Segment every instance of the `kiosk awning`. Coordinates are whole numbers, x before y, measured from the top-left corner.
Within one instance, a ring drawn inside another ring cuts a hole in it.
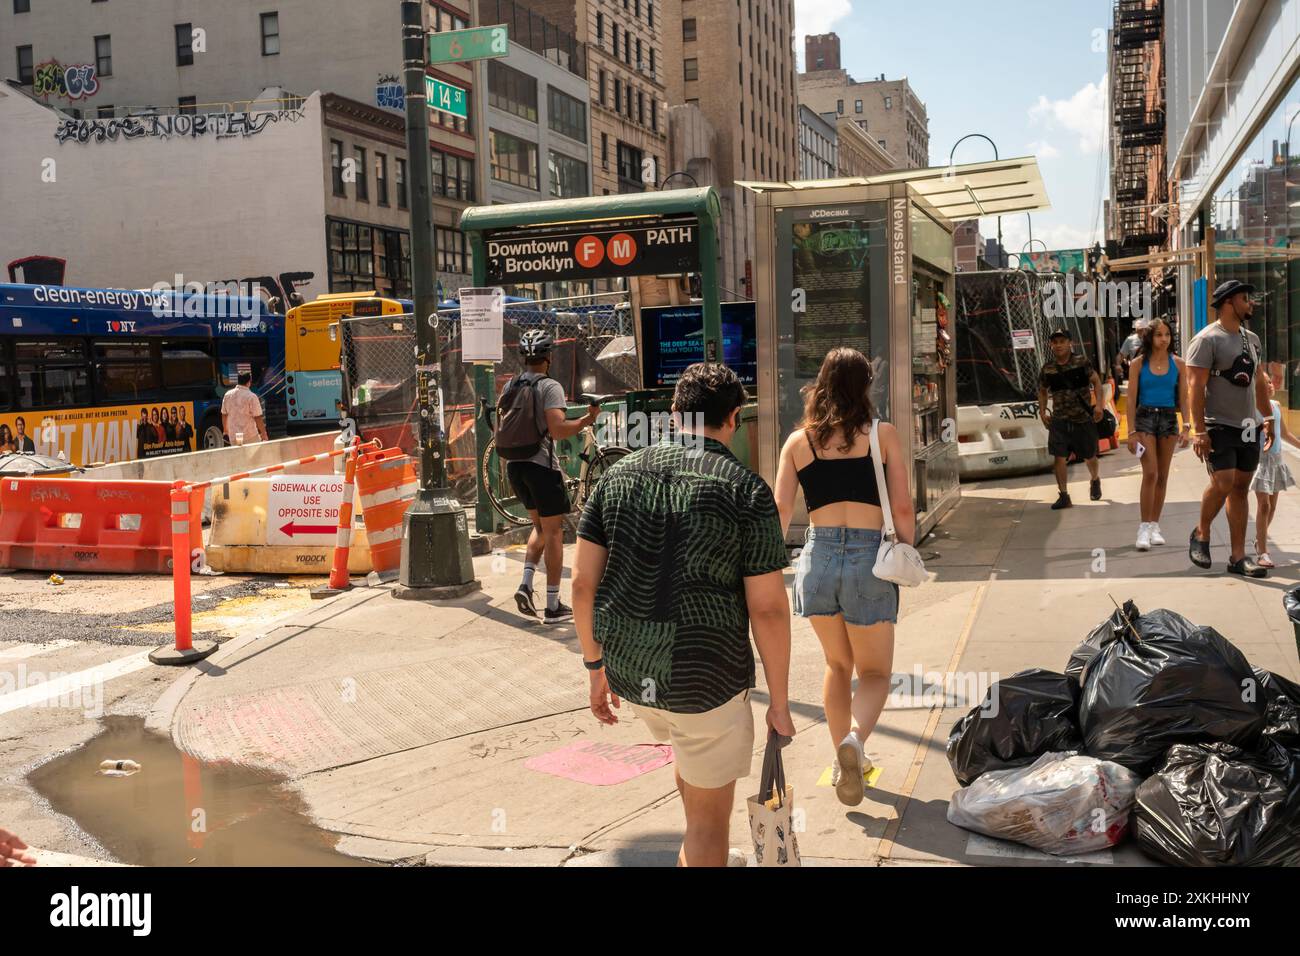
[[[744,181],[736,183],[757,193],[798,189],[843,187],[906,182],[944,217],[951,221],[1049,209],[1050,205],[1035,156],[910,170],[867,177],[803,181],[775,182]]]

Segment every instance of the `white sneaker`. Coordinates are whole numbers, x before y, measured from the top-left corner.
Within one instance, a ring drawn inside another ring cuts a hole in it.
[[[837,747],[836,759],[839,772],[837,780],[833,771],[836,793],[840,802],[848,806],[855,806],[861,803],[864,797],[864,772],[863,768],[864,756],[862,744],[854,733],[850,732]]]
[[[1152,545],[1159,546],[1165,545],[1166,541],[1157,522],[1150,522],[1149,527],[1150,541]]]
[[[1144,522],[1140,523],[1136,541],[1136,547],[1138,551],[1148,551],[1151,546],[1151,535],[1149,523]]]

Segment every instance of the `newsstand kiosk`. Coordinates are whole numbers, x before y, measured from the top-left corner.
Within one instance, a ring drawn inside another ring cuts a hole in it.
[[[816,185],[795,183],[756,191],[756,260],[758,419],[758,471],[774,485],[780,448],[802,415],[801,388],[814,380],[827,351],[840,345],[855,347],[869,357],[875,374],[871,397],[879,415],[898,428],[910,468],[919,540],[959,498],[959,455],[955,423],[953,226],[906,181],[877,184],[827,181]],[[793,520],[790,540],[801,540],[806,514],[802,507]]]

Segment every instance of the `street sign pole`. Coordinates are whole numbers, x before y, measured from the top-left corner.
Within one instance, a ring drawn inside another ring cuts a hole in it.
[[[421,486],[404,519],[398,597],[448,598],[466,595],[480,586],[474,578],[466,517],[455,494],[447,487],[439,346],[436,327],[437,301],[429,129],[425,83],[426,43],[421,0],[401,0],[408,166],[411,191],[411,269],[416,330],[415,365]]]

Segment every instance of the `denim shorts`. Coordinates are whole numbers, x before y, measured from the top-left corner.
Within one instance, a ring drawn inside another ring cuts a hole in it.
[[[1178,435],[1178,425],[1176,409],[1148,406],[1138,406],[1134,429],[1135,433],[1142,433],[1151,435],[1157,439],[1170,437]]]
[[[842,614],[847,624],[864,626],[885,622],[896,623],[898,606],[898,585],[875,578],[873,570],[881,540],[881,532],[877,530],[836,527],[810,527],[806,532],[805,545],[797,561],[793,597],[794,614],[804,617],[825,616]]]

